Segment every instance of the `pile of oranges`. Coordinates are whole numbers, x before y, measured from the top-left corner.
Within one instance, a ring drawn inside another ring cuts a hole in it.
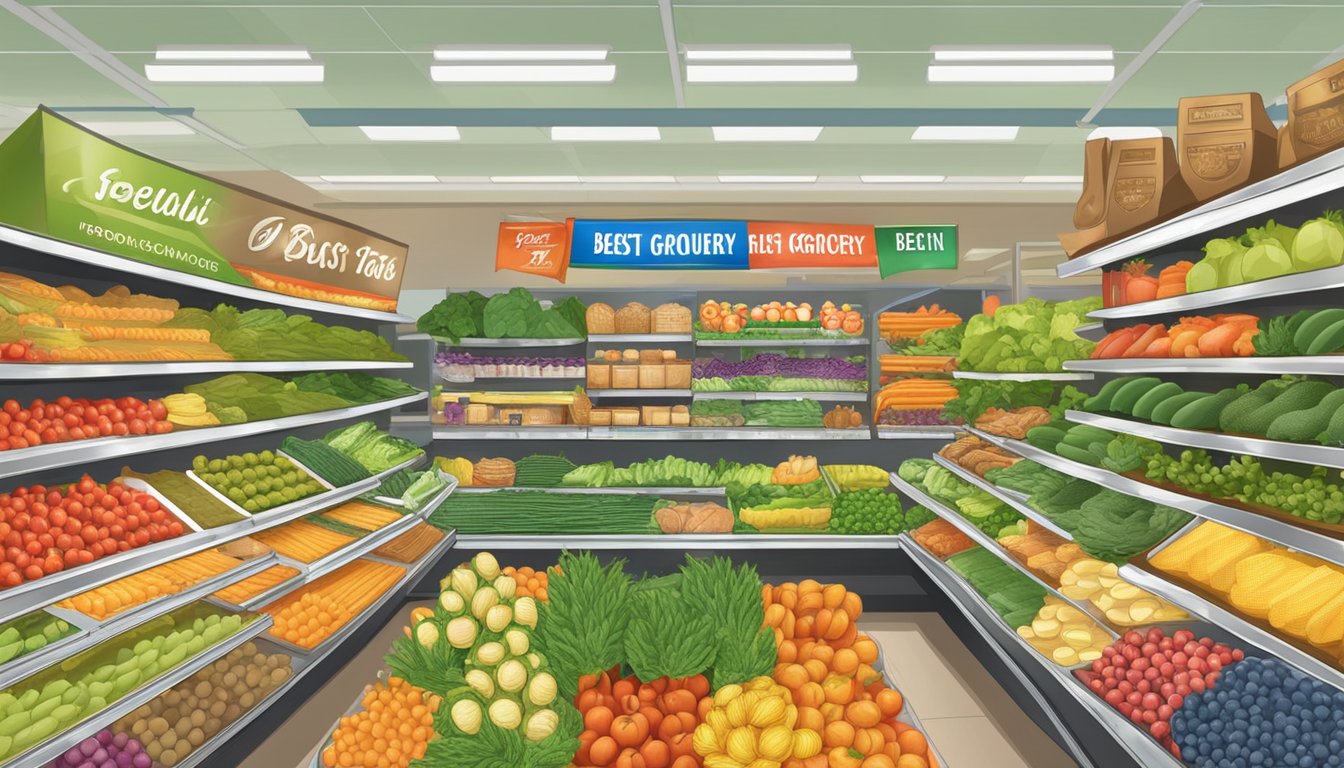
[[[514,579],[517,585],[516,596],[531,596],[541,602],[549,602],[547,590],[548,584],[548,574],[547,570],[538,571],[528,566],[517,567],[509,566],[503,568],[501,573]],[[553,567],[558,569],[558,565]]]
[[[411,761],[423,758],[429,742],[434,737],[433,720],[441,700],[439,696],[431,694],[398,678],[393,677],[368,689],[361,701],[362,711],[341,718],[332,738],[332,744],[323,751],[322,760],[325,768],[407,768]]]
[[[303,648],[314,648],[333,632],[351,619],[353,615],[346,607],[327,596],[310,591],[273,612],[274,624],[270,633],[288,642]]]

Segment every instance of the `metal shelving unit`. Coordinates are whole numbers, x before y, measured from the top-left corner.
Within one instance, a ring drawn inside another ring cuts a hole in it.
[[[414,395],[344,408],[243,423],[193,429],[175,428],[172,432],[150,435],[110,437],[41,445],[28,448],[0,452],[0,477],[10,476],[61,467],[79,465],[126,456],[189,446],[211,444],[221,441],[349,419],[395,409],[426,400],[429,394],[422,392]]]
[[[1012,507],[1024,516],[1046,529],[1066,540],[1072,541],[1073,537],[1071,533],[1058,525],[1028,503],[1027,497],[1009,490],[1001,488],[939,455],[935,454],[932,458],[938,464],[951,472],[964,481],[988,493],[1004,503]]]
[[[498,349],[517,348],[568,347],[586,344],[586,339],[576,338],[544,339],[540,338],[462,338],[455,342],[447,338],[423,333],[398,334],[399,341],[431,340],[452,348],[494,348]]]
[[[1090,317],[1104,320],[1138,318],[1204,309],[1266,298],[1299,294],[1344,287],[1344,265],[1295,273],[1252,282],[1121,306],[1106,308],[1089,313]]]
[[[1070,277],[1111,264],[1148,254],[1158,249],[1187,239],[1196,234],[1226,226],[1260,215],[1268,216],[1276,209],[1306,200],[1344,187],[1344,150],[1336,150],[1287,169],[1273,176],[1211,200],[1183,214],[1168,219],[1129,236],[1059,265],[1056,269],[1059,278]]]
[[[912,426],[879,425],[875,426],[875,438],[885,440],[955,440],[962,428],[957,426],[948,426],[944,427],[936,426]]]
[[[695,400],[777,401],[806,399],[828,402],[866,402],[869,397],[869,392],[835,391],[829,392],[807,391],[700,391],[693,394]]]
[[[1067,410],[1065,416],[1070,421],[1146,438],[1165,443],[1328,467],[1344,468],[1344,448],[1277,441],[1261,438],[1184,429],[1073,410]]]
[[[589,334],[587,341],[592,344],[615,343],[689,343],[695,341],[692,333],[679,334],[664,333],[660,334],[649,333],[651,334]]]
[[[780,338],[760,339],[695,339],[696,347],[826,347],[849,346],[869,346],[869,339],[862,337],[839,337],[827,338],[806,337],[793,340]]]
[[[732,427],[588,427],[587,440],[664,440],[668,441],[693,440],[865,440],[871,439],[868,428],[838,429],[811,428]]]
[[[1344,563],[1344,541],[1253,512],[1181,494],[1120,475],[1108,470],[1074,462],[1021,441],[1008,440],[977,430],[971,431],[987,441],[1074,477],[1096,483],[1114,491],[1186,511],[1191,514],[1264,538],[1335,563]]]
[[[724,497],[727,491],[723,486],[711,487],[642,487],[636,486],[614,487],[529,487],[511,486],[509,487],[466,487],[455,490],[459,494],[474,494],[504,492],[536,492],[566,495],[580,494],[615,495],[645,495],[686,497],[684,496]]]
[[[646,399],[669,398],[689,398],[693,395],[690,389],[651,388],[647,389],[633,388],[635,389],[596,389],[586,390],[586,394],[591,398],[620,399]]]
[[[795,550],[806,549],[898,549],[899,545],[897,536],[849,536],[818,534],[680,534],[552,535],[458,534],[457,546],[465,549],[502,551],[519,549],[658,550],[710,551],[749,549]]]
[[[433,440],[500,440],[504,439],[537,440],[582,440],[587,438],[587,428],[582,426],[570,425],[566,426],[538,426],[518,427],[496,426],[435,426],[432,432]]]
[[[952,372],[953,379],[1027,382],[1034,381],[1075,381],[1092,379],[1093,375],[1089,373],[1061,372],[984,372],[957,370]]]
[[[1303,374],[1333,376],[1344,375],[1344,355],[1211,358],[1132,358],[1065,361],[1065,370],[1082,372],[1128,374],[1189,373],[1246,375],[1251,376],[1289,374]]]
[[[272,373],[292,373],[346,370],[374,371],[413,368],[413,363],[409,361],[316,360],[311,361],[221,361],[169,362],[85,363],[0,363],[0,380],[19,381],[38,379],[69,380],[200,374],[223,374],[241,372]]]

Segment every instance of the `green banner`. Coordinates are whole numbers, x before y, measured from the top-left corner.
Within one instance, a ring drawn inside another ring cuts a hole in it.
[[[357,227],[153,159],[96,135],[45,109],[38,110],[0,146],[0,222],[132,260],[233,285],[249,286],[282,294],[376,310],[395,311],[407,255],[406,246]]]
[[[897,225],[875,227],[875,233],[879,270],[882,278],[901,272],[930,269],[956,269],[958,258],[957,225]]]

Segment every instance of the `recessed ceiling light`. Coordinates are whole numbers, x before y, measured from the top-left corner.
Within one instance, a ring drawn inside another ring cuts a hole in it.
[[[852,61],[852,51],[848,46],[804,47],[769,46],[765,47],[736,46],[685,46],[684,57],[688,61]]]
[[[1114,55],[1112,48],[1102,46],[1054,46],[1050,47],[1030,46],[933,46],[931,50],[935,61],[1028,61],[1036,62],[1051,61],[1113,61]]]
[[[1159,138],[1163,136],[1162,131],[1155,127],[1120,127],[1099,127],[1088,133],[1087,140],[1104,138],[1114,140],[1140,139],[1147,138]]]
[[[376,141],[430,142],[435,141],[460,141],[460,132],[456,126],[438,126],[426,125],[424,126],[359,126],[360,130],[370,139]]]
[[[677,182],[676,176],[664,175],[635,175],[633,176],[585,176],[581,178],[584,183],[637,184],[651,183],[664,184],[673,184]]]
[[[312,61],[307,49],[289,46],[162,46],[156,49],[155,62],[145,65],[145,75],[151,82],[180,83],[314,83],[324,81],[324,65]],[[159,62],[191,62],[165,64]]]
[[[864,183],[887,184],[916,183],[942,183],[947,177],[943,175],[861,175],[860,180]]]
[[[444,65],[431,67],[431,77],[437,83],[579,83],[612,82],[615,77],[615,64],[556,64],[534,65],[508,64],[504,65]]]
[[[770,65],[764,64],[720,65],[693,64],[687,63],[686,68],[686,78],[688,83],[818,83],[855,82],[859,76],[856,64],[792,64]]]
[[[721,127],[712,127],[713,140],[723,142],[805,142],[817,140],[823,129],[819,127],[769,126],[731,126]]]
[[[1031,175],[1022,177],[1021,182],[1028,184],[1081,184],[1083,180],[1083,176],[1067,175]]]
[[[1019,130],[1019,126],[920,126],[914,131],[911,137],[913,141],[968,141],[991,142],[1009,142],[1015,140]]]
[[[931,65],[927,68],[927,78],[929,83],[1094,83],[1109,82],[1114,78],[1115,70],[1113,65],[993,65]]]
[[[334,184],[430,184],[439,182],[438,177],[431,175],[405,175],[386,174],[382,175],[322,175],[318,177],[323,181]]]
[[[661,137],[658,127],[624,126],[555,126],[550,129],[550,137],[552,141],[658,141]]]
[[[538,184],[561,183],[580,183],[580,178],[575,175],[519,175],[517,176],[490,176],[491,182],[499,184]]]
[[[303,61],[312,60],[309,51],[302,47],[284,46],[187,46],[171,45],[157,47],[155,57],[156,61]]]
[[[140,136],[175,136],[194,135],[195,131],[189,126],[174,120],[154,120],[152,121],[80,121],[80,125],[93,132],[106,136],[125,136],[129,137]]]
[[[818,176],[812,175],[718,175],[718,181],[722,183],[779,183],[808,184],[816,182]]]
[[[604,46],[551,46],[508,45],[504,46],[439,46],[435,48],[433,56],[436,61],[602,61],[607,59],[610,49]]]

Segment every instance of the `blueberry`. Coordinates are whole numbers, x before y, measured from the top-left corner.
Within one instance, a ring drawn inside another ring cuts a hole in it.
[[[1330,716],[1331,713],[1329,708],[1323,704],[1318,704],[1313,709],[1313,713],[1318,720],[1327,720]]]

